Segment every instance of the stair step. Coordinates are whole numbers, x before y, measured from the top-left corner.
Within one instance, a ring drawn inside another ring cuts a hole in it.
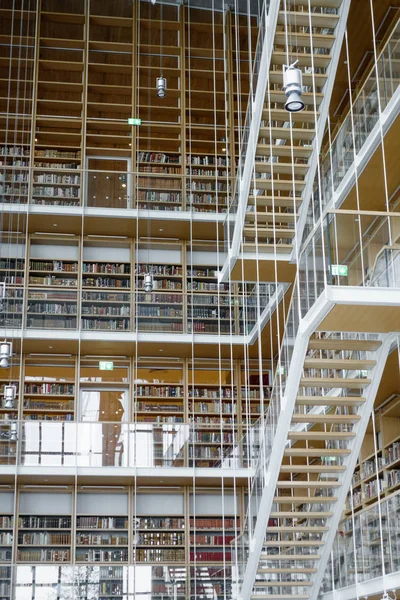
[[[310,67],[314,64],[315,67],[319,67],[326,68],[330,65],[331,57],[329,54],[324,54],[296,52],[296,60],[298,60],[298,64],[299,68],[303,71],[305,67]],[[271,66],[276,65],[282,66],[287,63],[287,54],[283,51],[277,50],[272,53],[271,62]]]
[[[272,103],[274,102],[279,103],[283,103],[287,100],[285,94],[283,90],[275,89],[268,89],[266,93],[265,99],[266,103],[263,108],[267,108],[268,101]],[[302,98],[306,106],[314,105],[314,99],[316,105],[319,106],[323,99],[324,95],[321,93],[315,93],[315,98],[313,92],[303,92]],[[279,64],[278,62],[274,64]]]
[[[277,127],[261,126],[259,132],[259,138],[268,138],[269,140],[271,134],[273,139],[280,139],[310,141],[310,142],[314,139],[315,135],[315,131],[313,128],[307,129],[294,127],[290,128]],[[282,86],[282,71],[279,74],[279,82]]]
[[[305,480],[287,481],[281,481],[277,480],[276,488],[287,489],[303,488],[324,489],[339,488],[341,485],[341,483],[336,481],[309,481]]]
[[[371,380],[366,378],[340,378],[332,377],[334,378],[326,377],[302,377],[300,383],[301,387],[317,387],[335,388],[356,389],[367,387],[371,382]]]
[[[290,533],[297,532],[322,533],[328,530],[330,528],[323,526],[305,526],[297,525],[295,526],[273,526],[267,528],[268,533],[275,532],[281,532]]]
[[[258,144],[256,151],[256,156],[276,156],[295,157],[308,158],[312,151],[312,146],[292,146],[290,144],[280,145]]]
[[[282,518],[305,519],[312,519],[327,518],[332,516],[334,514],[331,512],[321,512],[309,511],[305,512],[295,511],[280,511],[278,512],[271,512],[270,515],[271,518]]]
[[[327,395],[325,396],[297,396],[296,400],[296,404],[300,406],[359,406],[365,402],[366,398],[361,396],[350,397],[334,396]]]
[[[248,242],[244,242],[242,245],[243,249],[248,252],[255,252],[257,247],[258,253],[269,253],[284,254],[288,254],[293,250],[293,245],[289,244],[277,243],[276,245],[272,244],[259,243],[257,244]]]
[[[272,163],[264,161],[255,161],[255,171],[258,173],[270,173],[274,172],[276,174],[278,173],[291,175],[293,172],[297,175],[305,176],[308,172],[309,168],[308,164],[292,164],[292,162],[282,163],[278,162]]]
[[[331,496],[329,497],[325,496],[274,496],[274,502],[278,504],[332,504],[337,501],[337,497]]]
[[[262,119],[266,121],[276,121],[289,122],[290,120],[289,113],[283,107],[282,109],[276,108],[272,108],[267,110],[263,110],[262,115]],[[312,110],[305,110],[295,113],[290,113],[292,118],[292,123],[314,123],[317,118],[319,117],[319,113]]]
[[[256,594],[252,596],[251,595],[251,600],[260,600],[260,598],[270,598],[270,600],[307,600],[310,596],[307,594],[289,594],[291,595],[285,594]]]
[[[293,24],[295,23],[297,27],[308,27],[310,23],[309,20],[309,15],[311,15],[311,27],[325,27],[334,29],[340,16],[335,14],[308,13],[308,11],[301,12],[297,11],[287,11],[285,15],[285,11],[280,11],[278,17],[278,24],[283,25],[287,22]],[[292,37],[296,36],[293,32]]]
[[[312,554],[314,555],[292,554],[268,554],[262,553],[260,559],[260,560],[277,561],[285,560],[296,561],[316,561],[320,559],[320,555]]]
[[[257,189],[264,190],[271,190],[273,185],[275,191],[284,191],[291,192],[294,188],[297,192],[301,192],[305,186],[305,180],[279,179],[268,179],[258,178],[255,183]]]
[[[246,212],[246,221],[255,221],[256,217],[258,222],[265,222],[274,223],[292,222],[297,219],[298,215],[294,213],[285,213],[276,211],[274,212],[262,212],[260,211],[256,212]]]
[[[284,456],[293,457],[305,457],[338,456],[342,456],[349,455],[352,451],[349,449],[344,449],[312,448],[292,448],[294,447],[285,449]]]
[[[317,89],[322,87],[326,81],[327,77],[327,73],[314,73],[316,74],[308,73],[303,71],[302,76],[303,85],[306,86],[310,85],[310,86],[314,85]],[[277,70],[269,72],[269,80],[270,84],[275,84],[282,85],[282,69],[277,69]]]
[[[292,423],[310,423],[331,424],[344,423],[351,424],[355,423],[359,421],[361,417],[356,414],[352,415],[334,414],[330,413],[322,414],[308,413],[304,414],[298,413],[294,413],[292,417]]]
[[[265,195],[261,195],[255,196],[249,194],[248,201],[250,205],[265,206],[277,208],[280,207],[286,207],[293,208],[295,203],[298,208],[302,201],[301,197],[294,198],[289,196],[276,196],[274,197]]]
[[[343,472],[347,469],[345,466],[337,465],[324,465],[322,464],[305,466],[307,465],[282,465],[279,472],[286,473],[333,473]]]
[[[258,226],[257,229],[253,226],[251,227],[245,226],[243,231],[245,236],[250,237],[262,236],[266,236],[272,238],[293,238],[295,234],[295,229],[270,227],[270,228]]]
[[[264,548],[271,547],[319,547],[324,545],[326,543],[322,540],[298,540],[294,541],[290,540],[280,540],[274,541],[264,541],[263,546]]]
[[[312,39],[312,45],[314,49],[321,48],[330,49],[333,45],[336,38],[332,35],[313,34]],[[310,47],[311,43],[309,33],[300,33],[296,32],[294,42],[295,46],[302,47]],[[287,35],[285,31],[275,32],[274,41],[275,45],[283,45],[286,49],[287,42],[291,43],[290,40],[290,34]]]
[[[318,569],[314,568],[265,568],[259,567],[256,573],[265,574],[269,573],[274,574],[309,574],[316,573]]]
[[[357,433],[351,432],[335,432],[325,431],[318,432],[310,431],[302,432],[288,432],[288,439],[293,440],[347,440],[355,437]]]
[[[350,340],[330,338],[322,339],[310,339],[308,346],[309,349],[341,350],[358,351],[356,350],[365,351],[373,351],[377,349],[381,346],[381,341],[377,340]]]
[[[304,362],[304,368],[309,369],[313,368],[317,369],[358,370],[368,370],[373,368],[376,364],[376,360],[367,360],[345,359],[330,359],[310,358],[306,358]]]
[[[253,583],[257,587],[272,587],[276,586],[285,587],[309,587],[313,585],[313,583],[309,581],[301,581],[297,580],[291,581],[257,580]]]

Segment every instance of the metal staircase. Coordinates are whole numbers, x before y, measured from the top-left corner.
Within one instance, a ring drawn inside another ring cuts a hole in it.
[[[283,451],[280,469],[275,488],[271,513],[266,516],[268,525],[251,597],[255,599],[268,598],[275,600],[314,600],[317,596],[367,424],[390,346],[390,335],[374,339],[366,334],[337,334],[317,333],[310,338],[303,366],[303,370]]]
[[[314,179],[316,163],[325,123],[348,10],[349,0],[281,0],[277,20],[258,141],[255,152],[255,172],[254,189],[250,189],[244,223],[241,250],[247,252],[274,252],[288,255],[292,252],[296,221],[300,205],[306,197]],[[297,60],[303,75],[303,100],[306,105],[302,112],[288,113],[284,107],[286,98],[282,86],[282,75],[283,65]]]

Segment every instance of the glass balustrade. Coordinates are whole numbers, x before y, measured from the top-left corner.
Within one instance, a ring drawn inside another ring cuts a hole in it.
[[[400,571],[400,492],[396,492],[381,502],[381,519],[377,503],[354,516],[354,523],[350,516],[340,524],[334,543],[330,559],[326,571],[322,590],[326,592],[339,589],[376,578],[382,577],[383,569],[386,575]]]
[[[108,422],[70,422],[4,421],[0,426],[0,464],[38,467],[52,467],[56,466],[77,467],[129,467],[146,468],[171,467],[222,468],[226,469],[247,468],[254,463],[254,448],[242,440],[238,444],[238,433],[237,426],[230,424],[196,424],[190,423],[168,424]]]

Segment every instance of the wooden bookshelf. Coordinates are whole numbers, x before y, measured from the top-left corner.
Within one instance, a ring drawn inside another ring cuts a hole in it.
[[[58,359],[58,361],[40,361],[34,358],[29,358],[25,361],[24,374],[24,388],[22,414],[23,419],[31,421],[69,421],[74,420],[75,412],[75,392],[76,388],[75,373],[75,359]]]
[[[12,513],[3,513],[0,516],[0,565],[11,563],[12,561],[13,534],[14,528],[14,517]],[[7,593],[2,594],[2,587],[5,593],[8,589],[7,581],[9,578],[7,575],[7,570],[0,566],[0,597],[7,596]]]
[[[168,563],[185,562],[185,521],[184,517],[179,517],[143,516],[137,515],[135,520],[134,537],[134,559],[139,563],[155,562]]]
[[[158,360],[151,363],[139,362],[136,369],[136,382],[134,388],[134,396],[133,415],[138,422],[169,423],[184,423],[186,413],[185,406],[185,399],[184,372],[182,364],[163,362]]]
[[[378,501],[378,491],[381,498],[387,497],[400,489],[400,436],[399,432],[400,422],[400,396],[395,395],[384,404],[383,408],[376,411],[375,418],[377,437],[377,466],[374,448],[372,422],[369,423],[362,447],[359,459],[353,475],[352,483],[353,503],[355,511],[359,511]],[[349,515],[351,511],[351,500],[349,494],[345,508],[345,514]]]
[[[17,562],[22,563],[46,563],[71,562],[71,515],[48,516],[44,516],[20,514],[18,522]]]
[[[77,563],[128,563],[128,558],[129,541],[128,538],[128,516],[91,516],[78,514],[76,518],[76,544],[75,559]]]

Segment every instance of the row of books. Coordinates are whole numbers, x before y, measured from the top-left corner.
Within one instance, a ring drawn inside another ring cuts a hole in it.
[[[90,549],[84,550],[80,548],[76,552],[76,560],[79,562],[128,562],[128,549],[110,550]]]
[[[136,524],[138,529],[183,529],[185,524],[184,518],[178,517],[140,517],[136,519]]]
[[[29,266],[30,270],[47,271],[51,271],[70,272],[74,273],[78,271],[78,262],[67,262],[59,260],[45,261],[31,260]]]
[[[81,533],[76,536],[76,541],[78,545],[92,545],[115,546],[124,546],[128,545],[128,538],[127,534],[125,535],[105,534],[85,534]]]
[[[142,533],[138,536],[137,543],[139,545],[162,546],[167,546],[184,545],[185,537],[183,533],[173,532],[149,532],[147,533]]]
[[[86,516],[79,516],[77,519],[77,529],[128,529],[128,519],[125,517],[108,517]]]
[[[41,529],[45,528],[54,529],[60,529],[71,528],[71,516],[61,517],[35,516],[23,516],[19,518],[18,525],[20,529]]]
[[[147,385],[137,385],[136,390],[136,394],[138,397],[143,396],[166,397],[179,397],[183,396],[183,387],[181,386],[165,385],[161,386]]]
[[[185,562],[185,549],[165,549],[157,548],[145,549],[141,549],[137,548],[134,552],[134,557],[137,562]]]
[[[58,394],[63,395],[70,395],[74,394],[75,388],[74,384],[56,383],[26,383],[24,387],[24,393],[29,394],[47,394],[54,395]]]
[[[206,403],[202,402],[197,402],[189,405],[189,410],[191,411],[203,413],[220,414],[218,413],[229,414],[236,413],[236,404],[232,406],[232,403],[224,402],[219,402],[215,401]]]
[[[39,174],[35,174],[34,179],[34,183],[38,183],[61,184],[80,184],[80,175],[71,175],[69,174],[61,175],[53,173],[41,173]]]
[[[51,533],[47,532],[21,533],[18,536],[18,544],[23,545],[43,546],[50,545],[71,545],[71,535],[66,533]]]
[[[17,553],[17,560],[20,562],[27,562],[31,563],[40,562],[69,562],[71,559],[71,554],[70,550],[52,550],[48,549],[36,550],[24,550],[20,549]]]
[[[130,263],[100,263],[96,262],[94,263],[90,263],[84,262],[82,268],[84,273],[94,273],[117,274],[130,274]]]
[[[134,410],[140,412],[154,412],[159,413],[161,410],[160,404],[152,404],[141,402],[136,402],[134,406]],[[167,412],[183,412],[183,405],[167,404],[163,404],[162,407],[162,411]],[[176,420],[176,417],[164,417],[163,422],[172,422],[170,423],[178,422],[182,422],[182,420]],[[153,419],[150,421],[153,422]]]

